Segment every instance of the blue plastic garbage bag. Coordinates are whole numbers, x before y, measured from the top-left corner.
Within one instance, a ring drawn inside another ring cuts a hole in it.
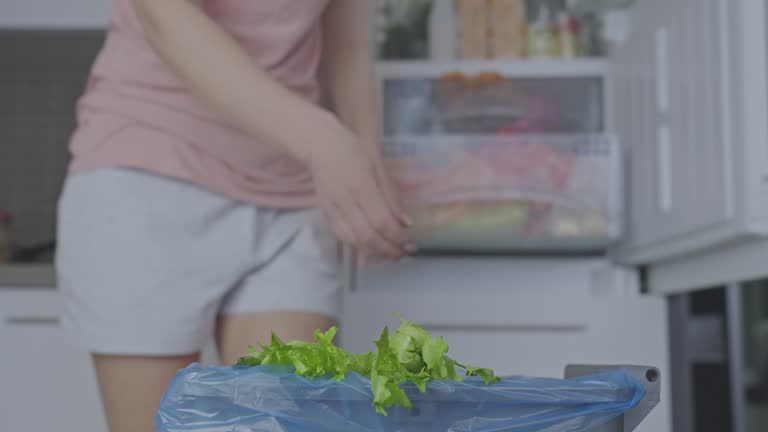
[[[644,388],[626,372],[616,371],[575,379],[508,378],[488,386],[476,379],[468,379],[463,382],[445,381],[431,381],[425,394],[413,386],[403,385],[414,405],[412,409],[392,407],[386,417],[376,413],[371,405],[372,399],[369,379],[352,373],[342,381],[306,379],[281,366],[239,367],[204,367],[193,365],[180,371],[168,387],[157,415],[157,432],[201,431],[206,432],[434,432],[502,432],[586,432],[613,419],[638,404],[645,394]]]

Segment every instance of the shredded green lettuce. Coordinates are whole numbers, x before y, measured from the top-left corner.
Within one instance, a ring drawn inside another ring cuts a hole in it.
[[[334,345],[333,340],[338,330],[335,326],[326,332],[315,331],[315,342],[292,341],[286,343],[273,333],[270,345],[261,345],[261,351],[249,346],[247,355],[239,359],[236,365],[242,366],[277,365],[292,366],[296,374],[311,379],[326,377],[341,381],[350,371],[371,379],[374,407],[379,414],[387,415],[387,409],[393,406],[411,407],[411,402],[402,387],[403,383],[412,382],[420,391],[425,392],[429,380],[462,380],[456,369],[462,369],[467,376],[479,376],[487,385],[499,380],[492,370],[464,365],[447,356],[449,346],[443,337],[434,337],[415,323],[402,319],[400,327],[390,335],[386,326],[375,344],[375,350],[363,354],[350,353]]]

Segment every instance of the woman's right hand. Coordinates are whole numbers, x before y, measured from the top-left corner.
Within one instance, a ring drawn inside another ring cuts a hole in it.
[[[330,139],[320,139],[309,153],[308,162],[313,176],[320,205],[329,219],[333,230],[339,240],[357,249],[358,253],[364,256],[376,256],[396,260],[406,255],[411,249],[406,233],[408,220],[397,205],[392,205],[391,200],[387,193],[388,185],[381,184],[384,180],[376,173],[379,162],[373,158],[355,134],[341,127]]]

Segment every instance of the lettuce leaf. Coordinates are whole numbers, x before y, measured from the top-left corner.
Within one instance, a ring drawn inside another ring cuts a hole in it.
[[[434,337],[415,323],[402,319],[400,327],[390,335],[389,329],[385,327],[375,343],[375,350],[363,354],[350,353],[334,345],[333,340],[338,332],[335,326],[326,332],[316,331],[314,335],[315,342],[294,341],[286,343],[273,333],[270,345],[261,345],[261,350],[249,346],[247,355],[239,359],[236,365],[252,367],[262,365],[281,365],[292,366],[296,374],[312,379],[323,377],[341,380],[351,372],[370,378],[373,397],[373,406],[381,415],[387,415],[387,409],[393,406],[411,407],[411,402],[401,385],[407,382],[413,383],[421,392],[425,392],[430,380],[462,380],[456,369],[463,369],[467,376],[478,376],[488,385],[500,379],[489,369],[462,365],[448,356],[449,346],[443,337]]]
[[[304,376],[313,379],[330,375],[333,379],[340,380],[352,369],[353,358],[345,351],[335,346],[332,342],[338,330],[334,327],[324,333],[319,331],[315,332],[315,343],[296,341],[286,343],[273,333],[270,344],[261,346],[260,352],[251,346],[248,351],[248,355],[239,359],[236,365],[246,366],[271,365],[283,365],[292,366],[298,375]]]
[[[375,343],[377,349],[371,371],[371,380],[373,396],[374,396],[373,405],[377,412],[384,415],[388,414],[386,409],[395,404],[409,408],[411,407],[411,402],[400,386],[403,383],[409,380],[412,374],[405,364],[400,362],[396,353],[391,349],[388,328],[385,328],[380,337]]]

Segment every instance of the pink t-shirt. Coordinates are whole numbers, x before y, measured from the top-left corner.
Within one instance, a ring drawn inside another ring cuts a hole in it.
[[[285,151],[270,143],[255,140],[208,109],[188,91],[146,42],[131,0],[114,0],[113,15],[106,42],[94,65],[86,91],[78,103],[78,125],[70,144],[73,160],[70,168],[74,172],[107,168],[135,168],[187,181],[239,200],[270,208],[296,208],[312,206],[314,199],[311,177],[306,167]],[[204,11],[239,42],[248,52],[256,65],[285,86],[310,101],[316,102],[319,94],[316,74],[321,52],[320,18],[329,0],[202,0]],[[216,73],[216,65],[211,64],[211,73]]]

